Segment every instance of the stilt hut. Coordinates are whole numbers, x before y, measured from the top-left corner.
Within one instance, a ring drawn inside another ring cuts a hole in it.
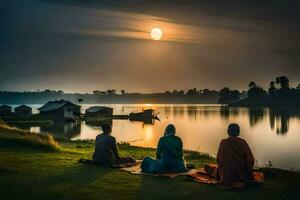
[[[11,115],[12,113],[12,107],[7,105],[1,105],[0,108],[0,115],[2,116]]]
[[[88,118],[94,118],[111,117],[113,114],[113,108],[108,107],[104,106],[93,106],[85,110],[85,116]]]
[[[75,104],[69,101],[63,100],[58,100],[54,101],[50,101],[38,109],[40,113],[40,115],[51,119],[55,121],[72,121],[76,119],[76,118],[80,116],[80,108],[81,106]]]
[[[28,116],[32,114],[32,108],[28,106],[24,105],[22,105],[17,107],[13,110],[15,110],[15,114],[17,115]]]

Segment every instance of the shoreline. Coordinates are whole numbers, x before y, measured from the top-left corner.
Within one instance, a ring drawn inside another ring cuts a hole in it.
[[[17,135],[21,136],[25,134],[27,138],[28,137],[34,136],[35,137],[43,137],[48,136],[50,135],[53,140],[60,146],[59,148],[65,149],[65,147],[70,147],[70,145],[73,149],[79,148],[79,149],[83,146],[87,146],[93,150],[94,150],[94,145],[95,139],[85,139],[71,140],[63,138],[52,136],[51,133],[46,135],[38,133],[30,132],[8,126],[3,127],[3,125],[0,127],[0,140],[2,136],[2,140],[3,138],[3,134],[1,134],[1,133],[6,132],[10,132],[11,136],[13,136],[14,139],[14,134]],[[212,154],[206,152],[202,152],[194,150],[188,149],[183,149],[184,153],[184,154],[188,156],[184,158],[188,160],[191,159],[198,158],[203,159],[207,159],[212,161],[215,162],[216,156]],[[125,147],[131,149],[132,151],[136,150],[149,151],[156,151],[156,147],[145,147],[141,146],[133,145],[128,142],[121,141],[116,144],[121,148]],[[282,168],[270,167],[272,168],[270,169],[285,171],[287,172],[291,172],[300,173],[300,169],[298,170],[290,170],[293,168],[287,169],[289,168]],[[258,165],[253,167],[256,169],[263,169],[270,168],[266,165]],[[5,133],[4,137],[9,136],[7,135],[9,134]]]
[[[163,186],[164,191],[169,191],[163,199],[168,200],[173,200],[177,198],[189,200],[193,200],[196,196],[200,197],[204,195],[208,196],[211,200],[228,199],[239,199],[241,195],[246,199],[271,199],[278,200],[285,196],[288,200],[300,195],[300,173],[273,168],[261,168],[259,170],[265,173],[266,177],[263,185],[257,188],[251,188],[247,189],[241,193],[230,192],[221,187],[203,184],[192,181],[187,181],[186,177],[166,178],[138,175],[134,175],[119,169],[107,168],[102,168],[97,166],[78,163],[79,158],[91,159],[94,149],[94,140],[74,141],[63,139],[58,139],[57,141],[50,136],[43,136],[15,129],[4,127],[0,123],[0,194],[3,199],[107,199],[115,200],[124,199],[142,199],[146,195],[148,199],[162,199],[161,193]],[[138,160],[142,159],[146,156],[155,157],[155,149],[132,146],[125,143],[118,143],[119,156],[131,156]],[[196,168],[202,168],[204,164],[216,162],[213,158],[208,155],[193,151],[184,151],[185,160],[189,163],[194,164]],[[279,191],[281,195],[277,195]]]

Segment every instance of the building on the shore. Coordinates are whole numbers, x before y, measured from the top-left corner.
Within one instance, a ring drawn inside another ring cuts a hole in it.
[[[0,115],[4,116],[7,115],[11,115],[12,113],[12,107],[7,105],[1,105],[0,108]]]
[[[41,116],[51,119],[55,121],[73,121],[80,117],[80,108],[81,106],[75,104],[69,101],[63,100],[58,100],[54,101],[50,101],[38,109],[40,113]]]
[[[93,106],[91,107],[87,109],[86,109],[85,113],[85,117],[90,118],[96,118],[107,117],[111,117],[113,114],[113,108],[108,107],[104,106]]]
[[[15,107],[15,108],[14,110],[16,115],[20,115],[27,116],[32,114],[32,108],[28,106],[24,105],[20,105],[22,106]]]

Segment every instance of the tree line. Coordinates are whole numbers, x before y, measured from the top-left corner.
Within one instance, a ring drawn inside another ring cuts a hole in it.
[[[249,83],[247,91],[233,90],[227,87],[224,88],[219,91],[215,90],[193,88],[186,90],[170,90],[158,93],[143,93],[127,92],[124,90],[117,90],[113,89],[105,90],[95,90],[91,93],[66,93],[61,90],[52,90],[48,89],[44,90],[18,92],[14,91],[0,91],[0,104],[42,104],[48,102],[46,101],[64,99],[79,103],[217,103],[235,106],[280,106],[284,105],[291,106],[300,106],[300,84],[294,88],[290,87],[290,80],[285,76],[279,76],[270,82],[268,90],[264,89],[252,81]]]
[[[270,81],[268,90],[266,90],[256,84],[255,82],[251,81],[248,86],[247,94],[245,98],[241,98],[239,91],[235,90],[231,90],[227,87],[222,89],[219,94],[219,98],[218,102],[221,104],[227,104],[235,106],[268,106],[266,107],[273,106],[300,106],[300,84],[294,88],[290,87],[290,82],[287,76],[277,76],[274,80]]]
[[[73,102],[82,103],[217,103],[219,91],[206,89],[199,89],[194,88],[186,90],[175,90],[167,91],[159,93],[135,93],[127,92],[124,90],[117,90],[113,89],[105,90],[95,90],[91,93],[66,93],[61,90],[51,90],[49,89],[43,90],[19,92],[11,91],[0,91],[0,104],[41,104],[51,100],[58,100],[62,99],[69,100]]]

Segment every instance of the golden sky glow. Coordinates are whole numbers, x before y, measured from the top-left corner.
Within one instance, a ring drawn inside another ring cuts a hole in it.
[[[124,7],[115,2],[111,6],[102,6],[101,0],[96,4],[100,6],[84,6],[80,3],[72,5],[47,1],[32,1],[20,4],[17,0],[3,2],[5,8],[4,19],[0,23],[6,29],[0,33],[0,37],[6,39],[0,46],[1,73],[0,78],[0,90],[7,90],[62,89],[69,92],[90,92],[97,89],[121,89],[134,92],[158,92],[166,90],[197,88],[221,89],[225,86],[237,89],[247,89],[248,82],[252,80],[261,85],[268,85],[268,81],[281,74],[288,76],[292,82],[298,83],[300,75],[299,64],[299,31],[289,18],[281,12],[273,19],[258,19],[257,13],[241,17],[233,12],[233,16],[213,11],[210,7],[206,9],[197,4],[180,1],[175,4],[164,1],[149,1],[151,9],[141,1],[135,1],[139,9],[129,4]],[[151,31],[158,27],[162,32],[155,33],[151,36]],[[160,38],[161,42],[156,42],[155,38]]]

